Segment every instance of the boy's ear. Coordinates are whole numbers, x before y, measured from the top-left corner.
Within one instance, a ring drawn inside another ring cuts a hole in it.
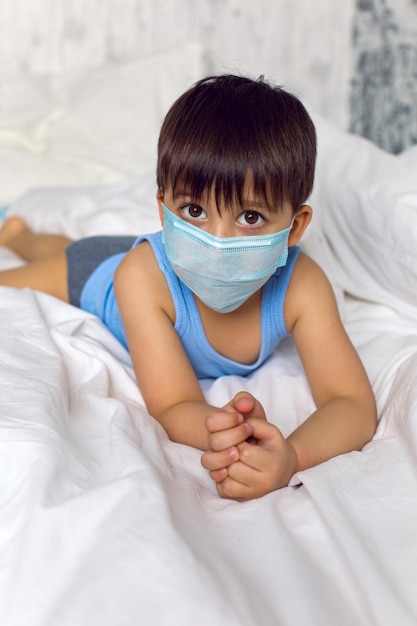
[[[161,223],[163,226],[164,218],[162,206],[162,203],[164,199],[164,195],[163,195],[162,191],[158,191],[156,195],[158,206],[159,215]]]
[[[291,246],[296,245],[301,238],[304,232],[310,223],[312,218],[312,208],[308,205],[302,205],[296,213],[294,217],[293,225],[289,235],[288,245]]]

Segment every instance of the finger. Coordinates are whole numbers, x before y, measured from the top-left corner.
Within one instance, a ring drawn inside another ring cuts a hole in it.
[[[246,485],[242,484],[227,476],[223,481],[216,483],[217,492],[222,498],[231,499],[239,501],[245,501],[253,498],[254,497],[252,489]]]
[[[252,429],[252,437],[256,439],[259,444],[265,447],[276,447],[285,442],[285,439],[280,430],[275,425],[268,422],[266,420],[253,417],[248,417],[246,422]]]
[[[216,483],[216,487],[218,492],[221,497],[240,501],[244,501],[261,497],[272,490],[263,483],[255,484],[246,484],[236,480],[228,475],[223,481]]]
[[[232,402],[233,406],[239,411],[246,413],[251,412],[254,408],[257,401],[249,392],[245,391],[241,391],[234,395]]]
[[[229,412],[222,410],[211,413],[207,416],[205,421],[206,427],[209,432],[215,432],[232,428],[244,422],[244,419],[242,415],[234,410],[233,412]]]
[[[241,494],[245,493],[247,497],[258,497],[278,488],[279,484],[280,468],[278,464],[271,464],[265,463],[265,459],[261,459],[257,467],[253,467],[240,460],[232,465],[227,469],[228,476],[225,480],[229,479],[241,485]],[[232,488],[237,491],[236,485]],[[265,467],[261,469],[263,463]]]
[[[235,479],[247,483],[253,481],[252,472],[255,471],[263,474],[271,469],[272,462],[271,453],[261,446],[244,442],[238,446],[238,457],[241,463],[234,469],[232,474]]]
[[[223,481],[227,476],[227,470],[228,469],[224,468],[223,469],[212,471],[209,472],[211,478],[217,483],[219,483]]]
[[[212,433],[209,432],[208,441],[210,450],[217,451],[225,450],[243,442],[252,435],[252,429],[250,425],[244,422],[233,428]]]
[[[202,454],[201,459],[201,463],[204,468],[210,471],[214,471],[219,470],[226,468],[233,463],[239,459],[239,451],[237,447],[232,447],[218,452],[214,452],[210,450]]]
[[[265,412],[260,402],[251,394],[249,392],[243,391],[235,395],[232,402],[236,409],[246,417],[252,415],[255,417],[262,419],[266,419]]]

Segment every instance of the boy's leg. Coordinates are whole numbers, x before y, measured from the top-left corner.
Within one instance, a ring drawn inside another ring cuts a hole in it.
[[[26,287],[47,293],[67,302],[69,302],[67,282],[67,260],[65,249],[72,241],[62,236],[38,234],[30,230],[21,218],[13,217],[5,222],[0,232],[0,244],[12,250],[28,262],[26,265],[16,268],[0,271],[0,286],[8,286],[18,288]]]
[[[13,251],[26,261],[32,261],[46,258],[63,251],[73,241],[65,236],[50,234],[36,233],[31,230],[23,219],[17,216],[13,216],[5,221],[0,230],[0,246],[5,246]]]
[[[52,295],[66,302],[69,302],[67,279],[67,259],[65,251],[44,259],[30,262],[26,265],[16,268],[0,271],[0,286],[6,286],[18,288],[24,288],[26,287]]]

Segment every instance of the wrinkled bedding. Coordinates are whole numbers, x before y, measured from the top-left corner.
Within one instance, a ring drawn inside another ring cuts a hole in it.
[[[252,502],[240,503],[220,499],[196,449],[170,442],[165,432],[147,412],[133,374],[129,355],[95,317],[33,290],[0,289],[0,623],[6,626],[115,626],[179,624],[183,626],[314,626],[331,623],[340,626],[413,626],[417,620],[416,578],[417,574],[417,340],[417,151],[411,150],[401,158],[383,153],[366,141],[342,132],[315,116],[319,139],[317,180],[311,201],[316,218],[302,245],[327,271],[335,288],[342,317],[369,373],[378,400],[379,424],[374,438],[362,451],[345,454],[297,475],[289,486]],[[91,180],[88,187],[78,185],[37,188],[7,202],[6,214],[22,214],[34,228],[65,233],[73,237],[103,233],[142,233],[159,229],[151,167],[140,176],[107,184]],[[238,389],[247,388],[263,402],[269,418],[288,435],[315,407],[293,343],[286,339],[261,369],[246,379],[231,377],[201,382],[209,402],[224,404]],[[0,248],[0,268],[20,263],[10,251]]]

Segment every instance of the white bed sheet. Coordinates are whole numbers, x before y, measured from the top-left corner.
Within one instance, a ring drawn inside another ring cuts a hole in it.
[[[0,479],[1,507],[0,623],[10,626],[171,624],[256,625],[336,623],[340,626],[414,624],[417,616],[417,599],[415,594],[417,493],[417,338],[415,321],[384,305],[344,297],[343,312],[347,327],[364,360],[378,396],[380,421],[376,436],[363,452],[341,456],[301,474],[302,487],[289,487],[252,502],[239,503],[220,500],[209,477],[200,465],[199,451],[170,442],[164,432],[146,412],[126,353],[96,318],[42,294],[2,288],[1,310]],[[50,190],[34,192],[17,204],[14,210],[32,215],[32,221],[56,227],[65,212],[65,230],[95,232],[98,218],[102,232],[114,230],[115,213],[122,227],[130,226],[136,202],[152,196],[153,178],[145,177],[126,185],[95,190]],[[223,403],[242,386],[257,395],[266,406],[269,418],[289,433],[314,406],[292,342],[287,341],[263,368],[247,380],[230,377],[203,384],[210,402]],[[3,249],[1,260],[4,266],[13,262],[12,255]],[[157,225],[149,213],[146,228]],[[104,210],[96,212],[95,200]],[[125,209],[118,214],[114,203]]]
[[[318,119],[319,153],[317,184],[312,197],[316,218],[303,246],[323,265],[333,282],[346,326],[365,363],[377,395],[379,423],[376,435],[363,451],[342,455],[296,476],[292,485],[252,502],[240,503],[220,499],[195,450],[169,441],[164,431],[146,411],[132,372],[128,355],[96,318],[47,296],[27,290],[0,289],[0,624],[7,626],[160,626],[167,623],[184,626],[315,626],[326,623],[341,626],[414,626],[417,621],[415,582],[417,575],[417,358],[415,229],[417,222],[417,153],[412,150],[402,157],[387,156],[367,143],[340,132]],[[37,189],[20,198],[8,211],[23,215],[34,228],[67,233],[73,237],[101,233],[153,231],[159,227],[153,199],[155,188],[153,173],[111,186]],[[260,397],[270,418],[287,434],[313,410],[313,401],[294,346],[287,340],[258,372],[246,379],[231,377],[202,382],[209,401],[223,405],[242,386]],[[358,234],[374,225],[372,246],[358,245]],[[385,203],[369,191],[383,182],[391,193]],[[10,252],[0,248],[0,268],[18,262]],[[368,217],[377,205],[383,226]],[[407,261],[407,272],[401,272],[400,250]]]

